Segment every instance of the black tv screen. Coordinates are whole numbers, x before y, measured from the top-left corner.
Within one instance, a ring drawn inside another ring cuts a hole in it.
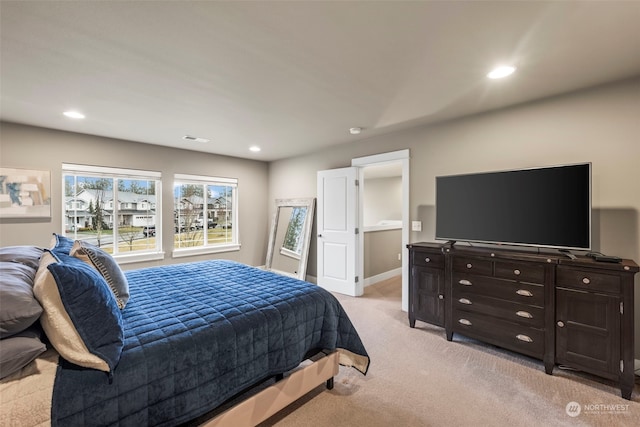
[[[522,245],[568,249],[591,249],[591,163],[549,167],[436,177],[436,239],[441,240]]]

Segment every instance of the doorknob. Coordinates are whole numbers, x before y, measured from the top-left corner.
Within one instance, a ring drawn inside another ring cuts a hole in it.
[[[322,234],[318,234],[317,237],[320,238],[322,237]]]

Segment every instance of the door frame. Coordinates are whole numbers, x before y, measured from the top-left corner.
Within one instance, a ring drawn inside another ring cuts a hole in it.
[[[402,256],[402,311],[408,311],[408,299],[409,281],[408,272],[409,258],[408,251],[410,223],[409,219],[410,203],[410,171],[409,167],[410,163],[410,149],[405,149],[396,151],[367,156],[352,159],[351,166],[359,168],[359,179],[362,183],[364,179],[364,167],[369,166],[378,165],[386,163],[400,162],[402,166]],[[361,256],[357,257],[356,264],[356,274],[364,280],[364,233],[360,232],[357,236],[357,244],[359,252]],[[359,196],[358,201],[358,226],[361,231],[363,227],[363,198]]]

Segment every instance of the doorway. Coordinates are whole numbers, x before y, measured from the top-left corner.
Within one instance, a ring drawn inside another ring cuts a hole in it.
[[[400,211],[401,231],[401,245],[399,249],[401,256],[402,294],[402,310],[408,311],[408,251],[406,247],[409,242],[409,165],[409,149],[352,159],[352,167],[358,167],[359,182],[364,183],[367,176],[367,170],[376,171],[376,174],[368,176],[391,176],[400,174],[401,180],[401,207]],[[362,256],[357,257],[357,267],[360,277],[364,277],[365,233],[358,233],[358,251]],[[364,227],[365,197],[358,197],[358,221],[360,230]],[[388,218],[392,221],[396,218]]]

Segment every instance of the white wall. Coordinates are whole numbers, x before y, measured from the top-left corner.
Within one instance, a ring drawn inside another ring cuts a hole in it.
[[[386,220],[402,220],[402,177],[388,177],[386,178],[375,178],[365,179],[363,184],[363,227],[376,225],[379,221]]]
[[[593,162],[593,249],[640,262],[640,142],[640,77],[625,81],[493,112],[429,126],[416,127],[379,136],[305,156],[274,162],[270,166],[269,198],[311,196],[316,195],[316,171],[349,166],[352,158],[405,149],[410,149],[410,220],[423,220],[423,232],[411,232],[410,242],[433,241],[435,222],[435,177],[441,175],[586,162]],[[636,354],[640,355],[640,275],[636,275]],[[309,274],[316,275],[315,239],[309,262]]]

